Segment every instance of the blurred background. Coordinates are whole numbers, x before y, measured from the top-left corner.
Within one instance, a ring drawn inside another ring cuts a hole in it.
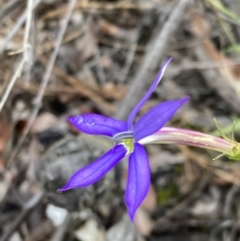
[[[66,121],[66,116],[87,113],[95,113],[125,119],[153,81],[163,61],[172,55],[173,59],[163,79],[149,100],[140,111],[138,117],[160,102],[190,96],[190,101],[180,109],[167,126],[180,127],[217,135],[213,117],[217,120],[224,133],[231,139],[233,120],[236,121],[235,137],[239,140],[240,118],[240,2],[236,0],[113,0],[109,1],[77,0],[0,0],[0,183],[0,241],[169,241],[240,241],[240,164],[224,157],[214,160],[218,153],[197,148],[173,145],[150,145],[146,147],[149,156],[152,174],[151,187],[147,197],[137,212],[134,224],[130,222],[124,202],[124,193],[128,166],[125,160],[94,185],[87,188],[73,190],[59,194],[56,190],[64,185],[68,179],[75,171],[93,161],[112,146],[111,140],[102,137],[88,136],[80,133]]]

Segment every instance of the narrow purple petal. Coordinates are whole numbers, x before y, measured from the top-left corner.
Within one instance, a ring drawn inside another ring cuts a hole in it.
[[[164,102],[157,105],[151,109],[144,115],[138,120],[134,127],[134,135],[135,141],[138,141],[160,130],[165,124],[168,120],[172,118],[172,117],[179,108],[189,100],[189,97],[186,97],[179,100],[169,101]]]
[[[98,159],[92,163],[79,170],[73,174],[65,186],[59,189],[58,191],[61,192],[65,191],[69,189],[76,188],[85,187],[92,184],[96,182],[101,178],[111,169],[125,156],[127,152],[124,146],[122,145],[117,145],[102,156]]]
[[[146,196],[148,192],[150,184],[150,170],[149,163],[146,151],[145,150],[140,144],[136,143],[134,146],[134,152],[130,155],[129,160],[129,164],[128,177],[126,190],[125,195],[125,201],[128,208],[128,213],[133,223],[134,220],[134,216],[137,209],[140,205]]]
[[[146,94],[145,95],[141,100],[136,106],[133,110],[129,116],[128,121],[128,130],[132,130],[133,128],[133,122],[135,117],[140,109],[145,103],[148,99],[157,86],[161,80],[168,65],[171,62],[172,58],[170,58],[162,65],[160,70],[157,75],[153,83]]]
[[[72,116],[68,117],[68,121],[74,125],[77,129],[85,133],[95,135],[106,135],[111,137],[120,132],[126,131],[127,129],[127,123],[124,121],[122,121],[107,117],[95,114],[81,114],[83,115]]]

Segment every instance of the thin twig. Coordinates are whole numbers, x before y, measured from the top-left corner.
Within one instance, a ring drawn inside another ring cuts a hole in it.
[[[11,79],[3,96],[0,103],[0,111],[1,111],[13,87],[17,79],[20,75],[22,71],[23,67],[25,63],[30,63],[31,61],[31,56],[30,58],[31,51],[29,46],[29,42],[30,30],[31,26],[32,12],[36,7],[41,0],[36,0],[34,5],[32,0],[28,0],[28,5],[27,9],[28,10],[23,13],[14,27],[7,37],[6,37],[4,42],[0,48],[0,54],[4,51],[6,47],[9,42],[17,32],[24,22],[26,18],[28,18],[27,19],[24,38],[23,45],[23,56],[18,66],[16,71]]]
[[[45,72],[37,95],[33,102],[34,107],[29,118],[26,128],[24,130],[23,134],[20,139],[9,160],[8,165],[11,166],[15,157],[23,143],[40,109],[42,104],[42,100],[44,93],[45,90],[48,84],[53,67],[55,62],[58,55],[59,49],[60,47],[65,33],[73,10],[77,0],[71,0],[69,3],[64,20],[62,24],[62,26],[58,35],[57,41],[53,52],[50,58]]]
[[[30,32],[32,23],[33,7],[33,0],[28,0],[27,3],[27,16],[26,21],[24,38],[23,49],[23,55],[25,60],[25,64],[27,64],[27,76],[26,81],[28,85],[30,79],[30,75],[32,60],[32,48],[29,42]]]
[[[96,67],[96,69],[97,75],[101,84],[107,83],[106,82],[106,76],[103,68],[101,64],[97,64]],[[98,49],[95,55],[94,60],[96,60],[101,59],[101,55],[99,49]]]
[[[3,43],[0,47],[0,55],[4,51],[11,40],[16,34],[20,28],[26,20],[27,16],[27,9],[19,18],[16,23],[14,27],[13,27],[11,31],[6,37],[3,42]],[[33,6],[32,11],[36,8],[41,1],[42,0],[35,0],[33,4]]]
[[[203,177],[192,192],[183,200],[171,209],[167,211],[165,215],[161,216],[158,220],[156,220],[153,230],[156,230],[166,222],[166,219],[172,218],[177,213],[182,211],[185,207],[189,206],[189,202],[190,203],[197,199],[201,194],[203,190],[206,186],[209,180],[209,176],[208,174],[204,176]]]
[[[21,212],[14,221],[8,230],[3,235],[0,240],[1,241],[7,241],[9,238],[19,226],[22,222],[41,201],[43,199],[44,195],[44,193],[42,192],[40,192],[36,194],[23,206],[23,208]]]
[[[59,227],[52,238],[51,237],[51,241],[59,241],[63,240],[67,230],[68,230],[68,228],[71,222],[71,215],[68,213],[64,221]]]
[[[25,2],[23,1],[25,0],[14,0],[6,2],[6,4],[5,5],[1,7],[0,12],[0,24],[2,23],[3,19],[7,16],[14,10],[15,10],[15,8]]]
[[[208,86],[215,90],[216,90],[219,95],[228,105],[231,109],[233,111],[237,114],[240,114],[240,110],[239,108],[240,104],[240,100],[236,92],[232,86],[226,84],[226,79],[215,69],[204,69],[206,70],[200,72],[204,78]],[[195,54],[197,57],[201,62],[205,62],[209,61],[209,57],[208,55],[201,46],[196,46],[194,49]]]
[[[225,218],[229,218],[230,217],[232,213],[232,209],[231,209],[233,201],[233,200],[235,196],[239,190],[239,186],[233,184],[229,191],[228,192],[226,196],[225,204],[223,210],[223,215]]]
[[[20,75],[24,64],[25,62],[25,60],[23,56],[19,64],[18,65],[17,69],[11,79],[8,85],[0,102],[0,113],[2,109],[11,91],[13,86],[14,86],[15,82]]]
[[[138,43],[139,35],[142,28],[142,24],[140,23],[137,28],[135,34],[135,35],[132,41],[131,46],[128,52],[126,60],[125,65],[119,79],[120,82],[124,82],[125,81],[128,74],[131,66],[134,59],[134,58]]]
[[[225,220],[215,227],[211,232],[209,237],[209,241],[217,241],[220,239],[217,237],[217,233],[218,234],[222,231],[232,227],[234,223],[234,220],[232,220],[228,219],[230,220]]]
[[[163,27],[159,26],[159,31],[156,35],[155,41],[150,43],[153,46],[148,46],[149,50],[146,54],[144,58],[143,63],[133,80],[131,87],[128,92],[121,104],[121,107],[115,116],[120,119],[126,119],[129,113],[137,103],[143,91],[147,86],[149,84],[147,80],[148,80],[150,75],[158,66],[159,62],[163,55],[167,47],[170,38],[173,34],[181,22],[181,18],[184,16],[184,12],[186,8],[193,0],[180,0],[176,5]]]
[[[51,73],[57,57],[58,55],[59,49],[61,45],[67,27],[71,16],[71,14],[77,1],[78,0],[71,0],[69,3],[67,11],[65,16],[64,21],[61,28],[59,33],[54,51],[50,58],[47,68],[45,72],[41,86],[38,94],[34,101],[35,106],[38,106],[38,108],[41,104],[43,95],[47,85],[48,84]]]
[[[101,95],[102,94],[99,89],[79,81],[72,76],[66,75],[61,69],[56,66],[54,66],[53,71],[54,74],[59,77],[65,81],[76,90],[78,90],[80,94],[81,94],[92,100],[96,105],[104,114],[108,115],[112,115],[112,113],[114,113],[116,109],[114,105],[104,100]],[[44,65],[46,62],[46,58],[45,60],[44,56],[39,56],[38,58]]]
[[[0,113],[2,109],[14,85],[17,79],[20,75],[22,71],[23,67],[25,63],[30,63],[31,61],[31,49],[29,46],[29,42],[30,30],[31,26],[32,12],[36,6],[37,5],[33,5],[33,0],[28,0],[28,5],[27,10],[20,18],[16,25],[15,24],[15,28],[16,26],[20,28],[22,26],[18,23],[20,23],[25,20],[23,17],[27,17],[24,39],[23,44],[23,56],[19,64],[18,65],[17,69],[10,81],[5,91],[0,103]],[[0,48],[0,52],[1,54],[1,49],[4,50],[6,46],[4,43]],[[8,37],[4,40],[8,39]],[[37,1],[35,3],[39,1],[37,0]]]
[[[234,198],[239,190],[239,186],[235,185],[232,185],[232,186],[228,192],[226,196],[225,203],[223,209],[223,217],[226,218],[226,219],[231,217],[232,215],[232,207]],[[235,235],[236,227],[236,222],[232,227],[230,233],[228,229],[222,231],[223,240],[228,240],[228,241],[232,240],[231,237]]]
[[[28,0],[27,9],[27,13],[25,30],[24,41],[23,48],[24,46],[24,51],[26,51],[26,53],[24,53],[25,57],[25,59],[29,59],[27,58],[29,57],[27,52],[29,52],[25,50],[27,50],[29,46],[28,47],[29,43],[29,38],[31,26],[32,17],[33,5],[33,0]]]
[[[128,1],[120,1],[111,3],[106,1],[104,3],[96,1],[91,1],[85,0],[83,1],[79,1],[76,5],[76,9],[82,9],[85,11],[92,9],[100,10],[100,9],[108,11],[112,10],[121,9],[134,9],[143,10],[145,11],[154,9],[156,6],[156,4],[152,4],[151,2],[140,2],[136,3]],[[49,18],[55,18],[60,17],[63,13],[65,9],[65,5],[58,7],[55,11],[50,11],[45,14],[42,18],[45,20]]]

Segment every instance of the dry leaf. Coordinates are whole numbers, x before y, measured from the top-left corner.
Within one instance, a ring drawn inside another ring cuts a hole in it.
[[[157,202],[156,192],[155,191],[152,185],[151,185],[149,189],[148,193],[146,197],[142,203],[141,206],[141,208],[148,211],[152,211],[156,208]]]
[[[136,213],[135,218],[135,223],[137,228],[141,235],[145,236],[149,235],[154,225],[153,221],[151,219],[145,209],[139,208]]]
[[[55,115],[54,115],[49,112],[45,112],[45,113],[40,114],[35,120],[31,128],[30,132],[36,134],[34,133],[39,133],[44,131],[52,127],[55,127],[58,122],[58,120]]]
[[[208,35],[212,31],[210,23],[207,20],[204,16],[194,10],[190,10],[189,13],[191,30],[200,40],[200,44],[198,45],[202,47],[202,51],[206,52],[209,57],[209,61],[210,60],[220,65],[223,64],[223,66],[217,69],[224,78],[229,85],[235,90],[239,98],[240,98],[240,68],[239,64],[235,63],[234,60],[230,59],[226,56],[219,52],[212,41]]]
[[[86,31],[83,37],[76,42],[76,50],[78,53],[78,57],[77,61],[79,62],[79,67],[88,59],[96,54],[98,49],[97,47],[97,43],[98,41],[95,34],[93,30],[93,24],[90,19],[89,23],[89,26]]]

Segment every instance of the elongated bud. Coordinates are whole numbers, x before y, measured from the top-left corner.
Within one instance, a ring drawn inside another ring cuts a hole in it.
[[[207,134],[195,131],[185,129],[168,127],[163,127],[161,130],[139,141],[142,144],[148,144],[152,143],[161,144],[172,144],[192,146],[203,148],[217,151],[230,158],[236,160],[240,160],[240,144],[235,141],[225,137],[221,138]]]

